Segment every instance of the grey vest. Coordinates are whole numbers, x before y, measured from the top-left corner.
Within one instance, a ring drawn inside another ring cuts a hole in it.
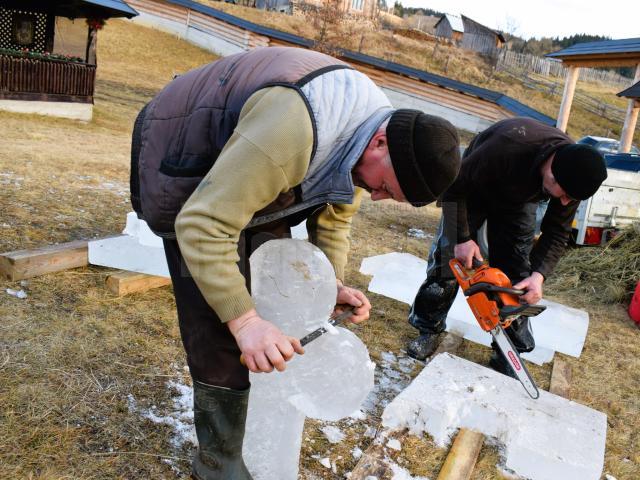
[[[313,51],[284,47],[270,47],[230,56],[190,72],[174,80],[144,108],[135,124],[132,152],[131,189],[134,209],[158,235],[168,238],[174,237],[174,221],[182,206],[212,166],[237,124],[240,112],[248,98],[259,89],[276,85],[292,88],[299,92],[308,107],[314,130],[314,146],[309,170],[297,191],[281,195],[271,206],[256,214],[248,226],[264,224],[325,203],[351,203],[354,191],[351,171],[376,129],[392,112],[388,99],[368,78],[337,59]]]

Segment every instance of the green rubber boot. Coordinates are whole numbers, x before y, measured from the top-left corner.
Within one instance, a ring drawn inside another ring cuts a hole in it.
[[[248,404],[249,390],[240,391],[222,387],[213,386],[194,381],[194,422],[199,445],[198,452],[192,464],[192,477],[198,480],[253,480],[242,459],[242,450]]]

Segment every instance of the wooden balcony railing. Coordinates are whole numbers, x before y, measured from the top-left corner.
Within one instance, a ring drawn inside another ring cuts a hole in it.
[[[80,102],[78,103],[92,103],[93,99],[96,66],[72,62],[18,58],[4,55],[0,55],[0,98],[7,99]]]

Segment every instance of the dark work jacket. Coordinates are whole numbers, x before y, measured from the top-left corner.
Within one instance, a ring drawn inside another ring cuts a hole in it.
[[[456,224],[457,238],[456,243],[461,243],[471,238],[467,221],[467,208],[473,208],[469,201],[503,202],[518,205],[548,199],[542,188],[541,165],[561,146],[575,143],[572,139],[558,129],[529,118],[514,118],[499,121],[476,136],[464,152],[460,173],[456,180],[442,196],[445,225]],[[563,207],[558,199],[551,198],[541,228],[542,234],[531,253],[531,268],[546,277],[550,274],[564,251],[571,229],[572,221],[579,203],[575,201]]]

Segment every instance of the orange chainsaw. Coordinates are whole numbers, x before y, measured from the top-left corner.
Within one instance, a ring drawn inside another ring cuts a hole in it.
[[[480,327],[491,334],[495,342],[508,362],[516,376],[530,396],[536,400],[539,396],[539,391],[511,341],[504,331],[516,318],[522,316],[533,317],[545,310],[546,306],[531,305],[519,302],[519,297],[527,292],[523,290],[514,289],[510,280],[500,269],[491,267],[487,264],[483,264],[474,259],[474,269],[467,270],[460,261],[454,258],[449,263],[450,267],[454,274]]]

